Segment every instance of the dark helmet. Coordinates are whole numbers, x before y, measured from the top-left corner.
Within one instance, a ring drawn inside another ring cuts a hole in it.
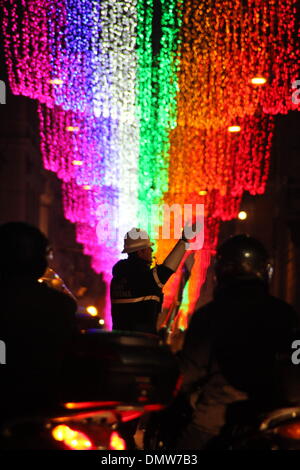
[[[47,267],[47,258],[49,246],[48,238],[37,228],[29,224],[21,222],[10,222],[0,226],[0,275],[2,279],[14,277],[24,277],[34,279],[40,278],[44,273]]]
[[[248,280],[259,280],[267,284],[271,276],[272,270],[268,253],[260,241],[248,235],[243,234],[241,235],[233,236],[227,240],[218,248],[216,256],[215,271],[217,281],[219,285],[226,285],[237,281]]]

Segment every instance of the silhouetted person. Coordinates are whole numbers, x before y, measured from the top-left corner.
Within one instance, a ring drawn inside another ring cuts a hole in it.
[[[120,330],[135,331],[156,334],[158,317],[161,311],[163,300],[163,294],[162,289],[166,282],[177,269],[188,247],[188,243],[196,234],[195,230],[197,227],[195,223],[193,226],[186,225],[182,233],[182,237],[177,242],[162,264],[157,265],[151,269],[152,259],[152,244],[146,231],[136,228],[132,228],[125,236],[123,253],[128,253],[128,259],[118,261],[113,268],[113,278],[111,284],[110,291],[112,310],[113,330]]]
[[[49,247],[48,239],[35,227],[25,223],[13,222],[0,225],[0,340],[4,341],[6,346],[6,365],[0,365],[1,382],[0,397],[0,413],[2,418],[20,413],[32,412],[56,403],[59,388],[58,377],[64,355],[68,350],[72,337],[75,331],[75,322],[76,302],[69,296],[51,288],[37,280],[44,274],[47,267],[47,258]]]
[[[290,350],[294,329],[298,327],[299,318],[293,308],[283,301],[272,296],[268,293],[271,268],[267,251],[257,239],[244,235],[238,235],[227,240],[217,251],[215,270],[217,284],[213,301],[198,310],[193,316],[187,332],[183,349],[179,354],[182,371],[184,375],[184,391],[193,406],[193,415],[189,424],[183,431],[178,443],[178,449],[202,449],[212,437],[217,436],[225,422],[226,412],[230,404],[248,398],[265,406],[284,403],[284,383],[279,378],[279,367],[278,358],[282,352]]]

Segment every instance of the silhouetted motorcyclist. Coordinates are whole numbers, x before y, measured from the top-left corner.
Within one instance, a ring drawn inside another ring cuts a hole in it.
[[[69,296],[51,288],[37,280],[44,274],[47,266],[48,240],[38,229],[26,223],[14,222],[0,225],[0,339],[6,343],[6,364],[0,367],[1,378],[0,403],[1,417],[12,414],[42,407],[55,402],[59,386],[56,382],[63,357],[75,330],[75,322],[76,302]]]
[[[227,407],[231,403],[248,398],[262,402],[281,402],[282,385],[277,376],[277,355],[289,346],[293,328],[298,327],[298,316],[288,304],[270,295],[268,291],[268,286],[271,270],[268,254],[262,244],[254,238],[244,235],[239,235],[229,239],[217,251],[215,270],[217,285],[214,295],[214,300],[198,310],[193,316],[187,332],[183,349],[178,355],[184,376],[183,391],[190,401],[193,410],[190,422],[182,431],[177,443],[177,448],[186,449],[202,449],[214,437],[218,435],[224,423]]]

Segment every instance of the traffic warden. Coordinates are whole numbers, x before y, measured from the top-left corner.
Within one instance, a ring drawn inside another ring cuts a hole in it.
[[[163,296],[162,290],[164,285],[170,277],[177,269],[188,247],[188,240],[186,233],[191,233],[191,230],[183,230],[182,237],[176,244],[162,264],[156,266],[151,269],[152,259],[152,244],[146,231],[138,228],[133,228],[125,234],[124,243],[124,248],[122,253],[128,253],[128,259],[118,261],[113,268],[113,277],[110,290],[112,309],[113,330],[119,330],[136,331],[156,334],[158,316],[161,311]]]

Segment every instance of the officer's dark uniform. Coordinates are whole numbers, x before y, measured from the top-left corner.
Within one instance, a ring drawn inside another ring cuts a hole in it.
[[[113,268],[113,277],[110,289],[112,308],[113,329],[144,332],[156,334],[156,325],[158,316],[161,311],[162,303],[163,299],[162,288],[174,271],[163,264],[151,269],[146,261],[137,256],[131,255],[128,259],[119,261]]]

